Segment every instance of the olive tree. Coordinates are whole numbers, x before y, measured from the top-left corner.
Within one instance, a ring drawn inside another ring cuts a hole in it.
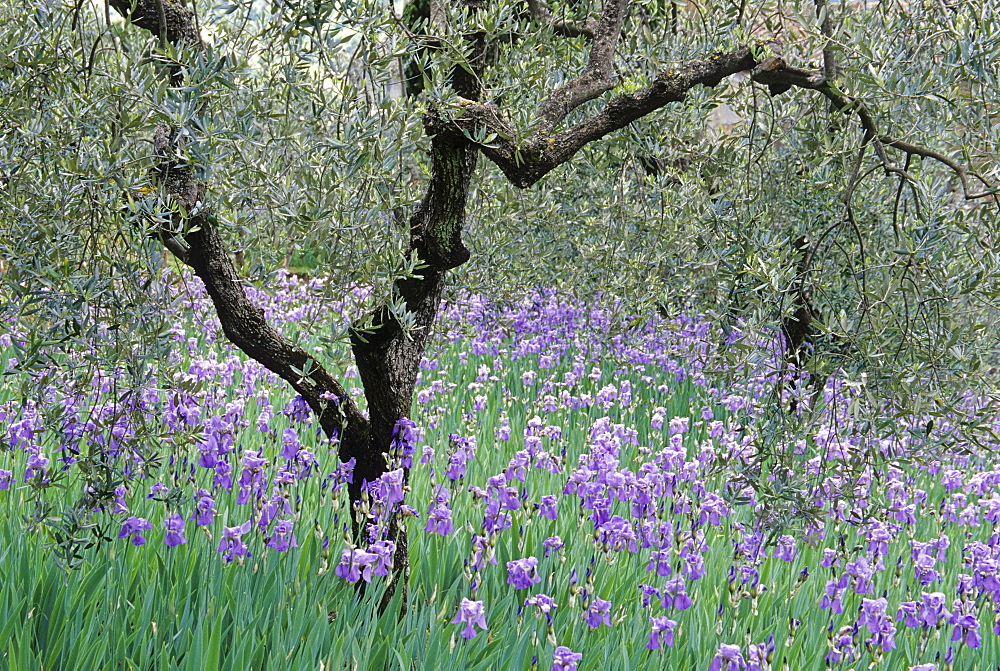
[[[649,304],[669,312],[675,298],[730,325],[784,332],[789,363],[823,376],[853,360],[866,372],[909,370],[911,386],[941,373],[940,348],[969,357],[996,284],[991,252],[996,199],[996,72],[988,64],[1000,49],[990,3],[798,3],[574,2],[566,3],[415,0],[404,7],[383,3],[236,3],[210,8],[176,0],[109,0],[105,6],[9,5],[3,15],[26,17],[7,33],[0,78],[5,100],[3,151],[5,246],[15,272],[8,283],[18,310],[42,301],[51,311],[49,336],[40,336],[21,368],[45,368],[45,347],[75,337],[129,304],[150,343],[164,330],[143,271],[161,245],[203,281],[228,340],[283,379],[310,405],[326,435],[338,438],[341,460],[355,460],[352,500],[387,472],[399,421],[409,415],[419,369],[450,274],[496,286],[572,277],[583,286],[647,292]],[[248,295],[235,252],[266,261],[269,246],[304,239],[340,286],[361,282],[376,287],[367,311],[343,331],[364,388],[364,408],[347,392],[334,367],[273,328]],[[385,531],[397,545],[397,570],[406,567],[406,537],[392,519]],[[741,120],[728,130],[704,120],[721,108]],[[138,356],[115,340],[116,357]],[[36,211],[47,197],[57,217]]]

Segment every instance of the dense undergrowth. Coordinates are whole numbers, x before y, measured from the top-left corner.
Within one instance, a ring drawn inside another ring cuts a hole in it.
[[[42,392],[27,397],[10,384],[0,392],[0,668],[252,669],[542,669],[994,668],[998,644],[1000,468],[964,449],[942,450],[939,438],[955,428],[914,421],[881,435],[856,420],[857,390],[834,379],[811,409],[807,398],[779,433],[773,424],[790,389],[762,357],[756,370],[721,371],[707,364],[724,341],[698,320],[630,320],[624,328],[608,304],[580,302],[540,290],[507,307],[456,294],[439,320],[441,336],[424,361],[413,416],[399,431],[401,467],[412,465],[404,502],[397,472],[373,489],[373,504],[399,505],[408,519],[412,567],[404,616],[399,594],[381,617],[375,611],[392,553],[384,546],[353,545],[345,486],[351,472],[284,384],[225,344],[200,288],[188,279],[178,291],[182,306],[163,380],[144,389],[129,388],[123,371],[105,370],[82,356],[46,373]],[[280,276],[274,294],[257,295],[273,322],[327,350],[329,338],[316,324],[348,321],[353,297],[331,302],[322,284]],[[8,373],[17,371],[23,336],[9,330],[0,342]],[[350,365],[338,374],[361,387]]]

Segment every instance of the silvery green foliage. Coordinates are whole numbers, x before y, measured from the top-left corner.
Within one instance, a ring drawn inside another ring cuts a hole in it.
[[[420,270],[404,259],[406,220],[429,170],[420,116],[428,106],[459,108],[439,73],[465,63],[469,13],[448,4],[422,31],[412,31],[383,3],[233,3],[198,7],[202,30],[213,48],[177,59],[190,64],[184,86],[170,88],[163,73],[176,55],[99,7],[5,0],[0,7],[0,239],[4,267],[2,315],[33,327],[16,372],[26,395],[67,352],[88,354],[78,373],[84,382],[95,368],[124,366],[139,384],[162,359],[169,306],[160,278],[170,259],[148,231],[174,216],[150,188],[151,134],[161,120],[182,129],[181,153],[209,179],[210,200],[233,250],[245,252],[247,280],[267,285],[270,272],[285,259],[305,258],[335,279],[328,286],[373,285],[369,306],[388,300],[392,280]],[[749,334],[723,351],[730,361],[757,366],[791,309],[797,272],[791,241],[805,234],[814,245],[806,278],[821,319],[809,370],[842,376],[873,400],[855,410],[869,415],[874,434],[894,431],[896,412],[930,417],[948,412],[963,394],[989,395],[996,358],[995,199],[966,200],[957,174],[939,162],[867,143],[857,116],[834,113],[818,93],[793,90],[771,98],[766,87],[738,78],[710,90],[700,90],[586,149],[535,187],[517,191],[482,158],[466,234],[474,260],[456,274],[456,283],[499,297],[539,284],[619,297],[623,315],[643,315],[654,309],[709,315],[724,334]],[[927,2],[836,5],[835,32],[829,40],[818,32],[813,3],[755,3],[740,14],[731,3],[641,3],[633,8],[616,61],[622,82],[604,98],[645,86],[658,71],[757,39],[779,38],[789,64],[817,64],[828,46],[837,60],[842,90],[864,102],[880,132],[931,149],[984,176],[986,185],[968,176],[970,194],[997,185],[999,36],[994,1]],[[521,3],[499,2],[477,16],[495,63],[484,75],[487,99],[504,109],[515,132],[527,134],[532,112],[554,86],[578,74],[588,58],[585,38],[561,39],[531,20]],[[421,97],[400,98],[400,72],[415,53],[428,79]],[[789,424],[810,418],[788,416],[776,390],[774,429],[760,453],[781,452]],[[551,3],[552,14],[580,22],[600,11],[597,3]],[[334,357],[348,323],[324,324]],[[721,129],[710,120],[721,109],[737,122]],[[594,111],[599,100],[576,109],[568,122]],[[652,158],[658,175],[642,167]]]
[[[823,97],[795,89],[772,98],[765,87],[735,77],[728,85],[693,92],[686,102],[663,109],[587,150],[537,187],[521,193],[487,176],[479,186],[483,206],[476,215],[477,246],[469,275],[485,286],[514,286],[531,281],[622,296],[627,314],[655,309],[710,314],[723,329],[772,336],[792,308],[797,265],[791,242],[804,234],[813,242],[812,262],[805,276],[822,319],[810,368],[824,374],[840,372],[880,402],[861,408],[882,431],[894,431],[896,412],[933,415],[947,411],[962,394],[988,394],[995,388],[996,328],[995,197],[966,200],[960,177],[942,163],[867,144],[856,117],[832,112]],[[986,178],[967,178],[970,195],[988,193],[998,182],[997,72],[993,67],[1000,45],[995,2],[954,4],[915,2],[905,12],[892,3],[853,3],[851,11],[837,7],[833,44],[843,90],[863,101],[881,132],[938,152]],[[709,3],[680,21],[676,34],[666,29],[644,42],[642,30],[627,30],[630,51],[620,53],[626,87],[667,66],[731,47],[743,34],[784,35],[786,61],[818,64],[823,43],[807,3],[784,3],[784,19],[777,3],[765,3],[738,26],[726,3]],[[539,58],[518,61],[519,79],[558,77]],[[726,105],[738,122],[727,128],[712,127],[720,105]],[[737,346],[728,354],[753,366],[760,350]],[[660,174],[650,177],[640,161],[656,157]],[[569,72],[581,62],[559,60]],[[880,151],[887,157],[891,171],[883,169]]]

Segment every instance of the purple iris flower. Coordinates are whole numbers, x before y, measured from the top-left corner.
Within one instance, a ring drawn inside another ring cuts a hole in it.
[[[599,525],[598,532],[601,541],[607,543],[616,551],[620,551],[625,548],[630,552],[634,553],[638,552],[637,537],[634,529],[629,521],[617,515],[615,515],[605,522]]]
[[[612,605],[611,600],[605,600],[595,597],[591,602],[589,606],[584,613],[583,618],[587,625],[593,628],[597,628],[603,624],[611,627],[610,612]]]
[[[759,572],[754,566],[747,564],[741,564],[739,568],[741,587],[757,587],[760,582],[760,576]],[[733,567],[732,572],[732,580],[735,581],[736,573],[736,567]]]
[[[123,485],[119,485],[114,490],[114,499],[111,511],[114,514],[123,514],[128,512],[128,507],[125,498],[127,494],[127,488]]]
[[[727,517],[732,513],[723,498],[713,493],[708,492],[703,494],[701,505],[701,511],[698,521],[699,525],[703,525],[707,522],[712,526],[719,526],[721,522],[721,517]]]
[[[537,615],[539,618],[544,614],[549,621],[551,621],[551,613],[558,607],[553,598],[545,594],[539,594],[527,598],[525,602],[525,607],[534,606],[537,610]]]
[[[298,547],[296,537],[294,533],[294,522],[291,520],[281,520],[276,523],[272,536],[264,543],[269,547],[280,552],[286,551],[292,547]]]
[[[951,623],[956,626],[950,641],[960,641],[970,648],[978,648],[981,644],[981,638],[978,631],[980,625],[975,615],[969,614],[954,614],[951,619]]]
[[[705,574],[705,568],[704,559],[701,554],[681,552],[684,563],[683,571],[685,576],[688,580],[696,580],[702,578]]]
[[[507,562],[508,574],[508,584],[512,585],[516,589],[525,589],[542,581],[537,572],[538,559],[534,556]]]
[[[509,441],[511,436],[510,432],[509,419],[505,416],[500,418],[498,427],[495,431],[495,436],[498,440],[505,441]]]
[[[857,623],[859,627],[866,627],[873,636],[866,641],[874,645],[880,645],[885,652],[895,648],[894,634],[896,630],[886,612],[887,608],[887,599],[883,597],[878,599],[863,599],[859,618]]]
[[[33,477],[37,474],[44,474],[50,462],[46,456],[40,452],[36,451],[30,451],[28,458],[24,478],[24,482],[28,482]]]
[[[525,450],[519,450],[510,461],[508,466],[505,470],[505,477],[508,482],[516,481],[524,482],[527,474],[527,469],[530,464],[531,459],[529,453]]]
[[[374,565],[372,571],[374,575],[383,576],[389,575],[393,565],[393,560],[396,547],[394,542],[386,540],[381,540],[371,544],[370,549],[371,553],[375,556]],[[370,577],[365,579],[370,582]]]
[[[957,470],[946,470],[941,479],[941,484],[945,486],[946,490],[949,491],[961,487],[963,483],[962,480],[962,472]]]
[[[415,423],[408,418],[404,417],[398,420],[393,430],[392,439],[390,445],[390,452],[396,454],[400,459],[400,465],[405,468],[412,468],[412,457],[414,453],[419,434]]]
[[[688,417],[675,417],[669,420],[668,427],[669,434],[672,435],[682,434],[688,431],[690,421]]]
[[[495,542],[494,537],[489,534],[481,535],[474,534],[472,540],[472,555],[469,566],[471,571],[478,571],[484,568],[487,562],[493,564],[497,564],[495,553]]]
[[[550,671],[577,671],[577,663],[581,661],[583,657],[582,653],[578,653],[574,652],[569,648],[565,646],[558,646],[555,650],[553,656],[553,664]]]
[[[228,461],[220,460],[214,466],[215,475],[213,479],[213,486],[222,488],[227,491],[231,491],[233,486],[232,471],[232,466]]]
[[[389,574],[393,564],[393,557],[395,550],[395,542],[383,540],[371,544],[369,551],[355,548],[343,549],[341,561],[335,569],[335,574],[349,582],[356,582],[360,579],[370,583],[374,575],[385,576]]]
[[[281,412],[290,418],[293,422],[308,423],[311,421],[311,411],[305,398],[297,394]]]
[[[131,516],[126,519],[118,536],[119,539],[130,536],[132,545],[139,546],[145,544],[146,540],[143,534],[144,531],[152,530],[153,526],[147,519]]]
[[[940,592],[935,592],[931,593],[921,593],[920,611],[919,616],[921,623],[927,626],[938,626],[944,620],[949,620],[951,617],[951,612],[945,607],[946,599],[945,595]]]
[[[659,599],[661,596],[660,591],[651,585],[639,585],[639,591],[642,592],[642,608],[649,608],[649,604],[652,603],[653,599]]]
[[[203,489],[199,489],[197,494],[198,498],[195,505],[195,510],[189,519],[195,521],[196,525],[205,526],[212,523],[215,515],[215,501],[210,494],[208,490]]]
[[[685,580],[683,576],[678,576],[666,582],[662,591],[662,606],[665,608],[673,608],[680,611],[690,608],[693,602],[687,593]]]
[[[475,458],[478,447],[476,439],[472,436],[466,437],[456,434],[449,434],[449,440],[453,449],[450,455],[446,474],[449,479],[454,481],[465,477],[467,466],[467,462]]]
[[[777,541],[773,556],[784,561],[792,561],[798,556],[798,549],[794,537],[787,535],[782,535]]]
[[[283,432],[282,437],[283,443],[283,447],[279,455],[282,459],[292,460],[296,457],[301,447],[298,435],[294,428],[286,428]]]
[[[914,561],[914,566],[915,574],[921,585],[927,585],[939,579],[941,574],[934,568],[937,559],[928,554],[920,553]]]
[[[458,480],[465,477],[467,470],[467,456],[464,451],[458,450],[450,456],[448,465],[446,471],[446,477],[453,481]]]
[[[871,582],[875,572],[875,567],[864,557],[859,557],[856,561],[848,562],[845,566],[845,574],[841,579],[840,587],[846,587],[846,580],[848,576],[854,578],[854,590],[856,594],[866,594],[873,593]]]
[[[847,588],[846,580],[830,580],[826,583],[824,595],[820,603],[820,609],[830,608],[835,613],[839,614],[843,612],[842,599]]]
[[[185,521],[181,515],[173,512],[164,519],[164,526],[166,530],[165,539],[165,545],[172,547],[186,543],[187,540],[183,533]]]
[[[400,468],[385,473],[377,479],[371,488],[376,494],[377,499],[388,506],[402,502],[405,498],[403,490],[404,482],[404,470]]]
[[[747,667],[747,671],[761,671],[771,668],[771,663],[773,660],[775,648],[774,637],[772,634],[766,642],[762,643],[749,645],[746,652]]]
[[[538,504],[539,514],[543,517],[552,520],[558,519],[557,504],[557,497],[554,495],[545,495],[547,496],[542,496]]]
[[[918,604],[914,601],[901,602],[897,610],[896,621],[903,620],[906,627],[913,628],[921,626],[921,622],[918,618]]]
[[[677,624],[676,621],[664,617],[651,617],[650,619],[652,630],[646,646],[649,650],[655,650],[660,649],[662,645],[673,648],[674,644],[674,637]]]
[[[342,557],[340,563],[335,567],[334,574],[349,582],[354,583],[361,579],[360,567],[367,565],[369,562],[369,553],[359,549],[353,548],[347,548],[342,551]]]
[[[424,532],[433,532],[445,537],[454,531],[454,527],[451,515],[451,511],[446,503],[437,503],[431,507],[427,515],[427,522],[424,528]]]
[[[832,645],[825,658],[828,663],[835,664],[842,661],[849,662],[856,660],[858,656],[858,652],[855,643],[855,636],[857,631],[857,627],[845,627],[840,628],[837,633],[832,639]]]
[[[0,469],[0,491],[6,490],[9,488],[12,481],[13,475],[12,471],[3,469]]]
[[[465,598],[463,598],[460,604],[458,613],[451,623],[455,624],[464,623],[466,626],[461,633],[462,637],[469,639],[476,636],[475,625],[485,632],[488,629],[485,617],[484,605],[482,601],[475,601]]]
[[[872,525],[866,536],[869,542],[868,547],[868,551],[874,556],[881,557],[888,554],[888,550],[889,542],[893,540],[896,535],[895,531],[898,530],[898,526],[892,525],[888,527],[877,521],[872,524]]]
[[[656,570],[657,575],[663,577],[668,577],[673,573],[669,561],[671,558],[671,554],[670,550],[653,550],[651,553],[651,558],[645,570],[650,571]]]
[[[218,440],[214,434],[210,434],[203,443],[198,444],[200,454],[198,462],[201,467],[206,468],[212,468],[217,464],[218,444]]]
[[[266,477],[264,473],[264,468],[268,463],[266,459],[262,457],[260,451],[245,450],[242,462],[243,469],[238,480],[240,491],[237,498],[237,505],[245,505],[250,499],[251,495],[258,495],[264,491]]]
[[[741,653],[740,647],[736,645],[722,644],[713,658],[708,671],[739,671],[746,668],[746,663]]]
[[[253,520],[249,520],[242,525],[231,527],[224,527],[221,541],[217,551],[219,553],[224,553],[224,558],[226,562],[231,562],[238,556],[251,556],[247,547],[242,540],[242,536],[251,530]]]
[[[547,558],[553,550],[558,551],[566,545],[559,536],[553,536],[545,539],[542,544],[545,549],[544,556]]]

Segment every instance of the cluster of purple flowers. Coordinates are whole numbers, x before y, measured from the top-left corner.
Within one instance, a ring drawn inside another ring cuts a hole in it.
[[[392,568],[395,549],[395,543],[387,540],[380,540],[371,544],[367,550],[356,548],[343,549],[340,563],[335,567],[335,574],[349,582],[356,582],[362,579],[366,582],[371,582],[374,576],[388,576]]]
[[[516,597],[552,630],[553,669],[575,669],[583,656],[555,642],[573,625],[598,635],[643,608],[645,647],[666,653],[679,641],[713,563],[732,556],[723,590],[729,593],[719,612],[720,624],[746,599],[752,607],[779,573],[792,575],[793,591],[814,573],[828,573],[820,606],[830,617],[825,656],[829,664],[853,664],[867,654],[888,654],[900,637],[943,633],[958,650],[982,645],[981,621],[1000,610],[1000,538],[989,525],[1000,520],[1000,469],[959,454],[919,468],[857,466],[866,450],[896,456],[921,447],[930,429],[874,439],[853,425],[845,402],[856,392],[834,380],[823,393],[830,409],[822,427],[788,444],[814,483],[808,493],[819,515],[799,533],[774,532],[744,512],[765,503],[739,479],[720,484],[715,473],[754,459],[761,437],[752,414],[770,399],[779,376],[769,369],[722,389],[713,387],[703,366],[713,339],[708,325],[694,320],[654,320],[626,335],[614,333],[611,312],[539,292],[505,309],[467,295],[445,308],[444,337],[462,345],[469,377],[450,379],[435,361],[423,361],[415,419],[401,418],[392,432],[389,472],[363,486],[368,535],[341,549],[334,573],[346,581],[369,581],[392,572],[396,546],[384,534],[394,514],[417,518],[409,527],[470,550],[464,565],[470,597],[461,599],[454,620],[465,639],[487,630],[488,589],[551,591]],[[54,421],[37,401],[0,404],[6,450],[0,471],[0,490],[42,485],[83,457],[81,445],[91,444],[115,460],[124,478],[93,504],[122,520],[119,538],[139,547],[155,537],[171,548],[188,544],[189,524],[215,536],[222,560],[235,563],[260,552],[296,549],[295,520],[303,508],[301,484],[317,477],[321,497],[332,500],[353,478],[353,464],[335,460],[336,441],[321,440],[303,398],[280,402],[273,375],[225,350],[211,357],[179,328],[172,366],[180,370],[165,389],[143,389],[122,408],[110,372],[96,374],[89,389],[53,390],[45,402],[62,408]],[[320,285],[280,277],[277,295],[253,294],[279,326],[333,312],[347,315],[366,292],[358,290],[343,304],[320,300]],[[145,501],[144,472],[134,448],[142,436],[131,416],[162,423],[171,456]],[[724,644],[704,663],[717,670],[770,669],[774,643]],[[595,576],[593,565],[622,559],[645,570],[634,596],[622,600]],[[210,341],[218,331],[210,306],[203,296],[183,296]],[[666,400],[682,380],[693,385],[690,416],[672,417]],[[964,534],[920,536],[915,520],[928,514]],[[800,567],[806,540],[824,546],[819,566]],[[908,541],[910,552],[892,565],[891,548]],[[569,594],[562,601],[550,587],[565,582],[569,571]],[[329,539],[348,529],[349,515],[342,516],[340,529],[322,529]],[[908,601],[887,590],[893,582],[904,584]],[[947,588],[956,566],[961,568],[954,593]],[[216,391],[220,384],[235,389],[230,399]],[[472,340],[457,325],[473,326]],[[852,533],[854,542],[834,541]]]

